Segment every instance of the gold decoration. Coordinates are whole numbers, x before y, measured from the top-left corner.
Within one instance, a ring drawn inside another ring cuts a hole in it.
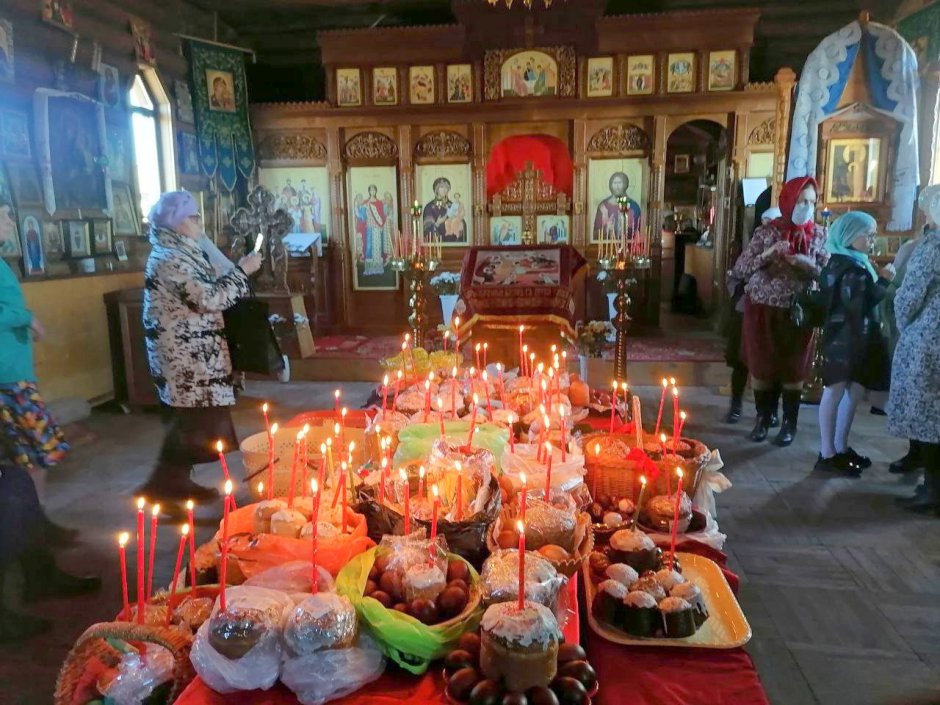
[[[626,123],[604,128],[595,133],[589,141],[587,151],[593,152],[621,154],[639,152],[648,152],[650,148],[650,141],[646,132],[634,125]]]
[[[527,51],[535,51],[545,53],[555,60],[557,67],[557,91],[556,96],[546,96],[545,100],[554,97],[577,97],[577,63],[575,49],[569,46],[559,46],[557,47],[535,47],[523,49],[495,50],[486,51],[484,58],[484,100],[500,100],[502,93],[501,69],[504,63],[514,55]]]
[[[324,145],[313,136],[301,133],[289,134],[278,133],[269,135],[263,138],[258,148],[258,157],[262,160],[281,160],[296,161],[325,160],[327,156],[327,151]]]
[[[471,150],[471,144],[464,136],[456,132],[445,130],[441,130],[425,134],[415,146],[415,157],[420,158],[432,158],[437,159],[455,157],[469,157]]]
[[[356,135],[345,144],[344,155],[347,160],[389,160],[396,159],[398,155],[398,149],[396,144],[389,136],[375,132],[364,132]]]
[[[748,138],[748,145],[774,145],[776,129],[776,119],[772,117],[765,120],[751,131]]]

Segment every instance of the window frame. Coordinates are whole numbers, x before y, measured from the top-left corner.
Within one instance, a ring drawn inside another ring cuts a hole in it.
[[[159,179],[161,192],[177,190],[178,181],[172,105],[167,92],[155,68],[141,66],[134,78],[128,91],[128,110],[127,119],[131,145],[134,145],[134,133],[133,118],[134,114],[147,116],[153,123],[158,163]],[[134,106],[130,100],[130,94],[139,78],[148,98],[154,107],[150,109]],[[134,147],[133,177],[134,187],[138,203],[140,199],[139,165]],[[142,220],[146,223],[147,209],[142,207]]]

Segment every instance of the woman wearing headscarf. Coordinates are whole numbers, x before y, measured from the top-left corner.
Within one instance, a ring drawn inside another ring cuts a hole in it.
[[[249,293],[249,276],[259,269],[262,260],[256,253],[245,256],[227,273],[219,275],[201,246],[204,236],[201,216],[193,196],[184,190],[164,194],[150,212],[152,250],[146,266],[143,319],[150,370],[169,421],[169,427],[156,467],[139,493],[166,503],[185,500],[210,501],[218,496],[217,491],[194,483],[189,477],[193,464],[216,458],[214,444],[221,439],[228,450],[238,446],[229,410],[235,402],[231,361],[225,336],[223,312]]]
[[[814,469],[841,472],[857,477],[871,464],[871,460],[859,454],[847,444],[856,409],[867,391],[884,391],[888,388],[890,369],[887,340],[882,330],[879,304],[885,297],[895,273],[892,264],[876,270],[867,256],[877,230],[877,223],[873,217],[861,211],[853,211],[840,216],[829,229],[826,245],[831,256],[819,279],[821,293],[826,307],[826,318],[819,347],[823,357],[822,378],[824,388],[819,408],[821,447]]]
[[[893,434],[917,442],[919,460],[924,466],[924,487],[905,505],[914,512],[940,512],[940,189],[926,189],[923,205],[928,217],[922,243],[916,247],[908,262],[904,281],[894,298],[894,309],[899,336],[892,363],[888,415],[888,429]]]
[[[813,333],[811,329],[798,326],[791,319],[790,308],[794,300],[819,273],[829,259],[825,246],[825,231],[814,223],[817,192],[815,180],[808,176],[787,181],[780,193],[779,205],[782,215],[768,225],[758,228],[732,269],[732,275],[746,281],[743,318],[743,356],[751,375],[758,418],[749,438],[755,441],[766,440],[776,399],[775,388],[782,388],[783,416],[780,431],[773,443],[783,447],[791,444],[796,432],[803,381],[811,371],[813,356]]]

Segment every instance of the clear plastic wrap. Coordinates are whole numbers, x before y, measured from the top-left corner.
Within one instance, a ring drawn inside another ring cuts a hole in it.
[[[381,649],[367,634],[360,633],[356,643],[348,648],[323,650],[303,656],[287,658],[283,667],[282,682],[293,691],[302,705],[319,705],[354,692],[378,678],[385,670],[385,658]]]
[[[172,680],[174,676],[174,657],[166,648],[153,644],[147,644],[145,650],[125,653],[118,666],[118,673],[110,682],[102,694],[114,705],[141,705],[153,692],[158,686]]]
[[[381,553],[387,553],[386,570],[393,570],[399,572],[403,575],[411,566],[428,563],[429,553],[429,540],[425,529],[421,528],[405,536],[385,535],[379,544]],[[435,539],[436,547],[436,554],[434,564],[446,574],[448,548],[446,540],[440,532]]]
[[[532,550],[536,550],[546,545],[553,545],[560,546],[570,553],[575,549],[575,530],[577,523],[573,502],[565,496],[571,506],[561,509],[539,497],[533,497],[530,492],[527,499],[525,530],[526,540],[526,546]]]
[[[251,577],[244,583],[246,586],[261,587],[290,594],[311,592],[311,583],[312,569],[311,562],[299,560],[285,563],[268,569]],[[319,579],[318,588],[320,592],[329,592],[335,590],[335,584],[332,576],[323,566],[318,566]]]
[[[196,671],[211,689],[221,693],[271,688],[279,678],[282,657],[281,636],[282,625],[287,613],[295,606],[287,594],[266,588],[250,586],[238,586],[227,589],[227,610],[221,615],[217,601],[210,618],[198,630],[191,652],[191,661]]]
[[[309,596],[297,605],[286,618],[283,630],[283,640],[289,656],[305,656],[324,649],[341,649],[351,646],[356,636],[357,621],[355,609],[349,599],[332,592],[321,592]]]
[[[537,444],[520,444],[515,445],[511,453],[508,449],[502,455],[501,464],[504,475],[509,477],[513,484],[514,489],[518,490],[521,486],[520,473],[526,473],[527,485],[530,489],[544,489],[547,475],[547,463],[539,459]],[[552,491],[572,492],[582,485],[585,472],[583,451],[576,443],[569,443],[570,449],[566,454],[563,462],[560,448],[553,448],[552,459]]]
[[[483,585],[483,602],[488,606],[495,603],[506,602],[518,599],[519,584],[518,549],[497,550],[484,563],[481,577]],[[554,610],[558,605],[559,592],[566,581],[546,559],[536,553],[527,551],[525,557],[525,599],[540,603]]]

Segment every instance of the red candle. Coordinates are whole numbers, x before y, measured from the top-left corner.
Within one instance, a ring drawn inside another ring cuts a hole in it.
[[[610,427],[609,431],[612,435],[614,432],[615,418],[617,402],[617,396],[618,382],[614,381],[612,386],[613,388],[611,406]]]
[[[425,468],[423,465],[419,467],[419,480],[418,495],[419,499],[423,499],[426,495],[426,482],[425,478],[426,472]]]
[[[509,427],[509,434],[510,450],[511,454],[514,454],[514,438],[515,432],[513,424],[514,424],[514,417],[512,413],[507,416]]]
[[[476,366],[481,369],[481,344],[477,343],[475,346],[475,352]]]
[[[404,468],[401,468],[399,472],[403,484],[404,496],[404,531],[405,535],[410,534],[410,526],[411,522],[410,517],[410,487],[407,473]]]
[[[463,509],[463,485],[462,464],[459,462],[456,463],[457,478],[456,499],[456,505],[455,518],[458,522],[462,519]]]
[[[184,550],[187,542],[189,531],[189,525],[184,523],[180,529],[180,540],[178,550],[172,581],[170,585],[170,595],[168,601],[168,606],[165,624],[169,625],[173,609],[173,598],[175,597],[177,584],[179,577]]]
[[[534,352],[529,354],[528,372],[531,377],[535,369],[535,358],[536,356]]]
[[[401,368],[397,372],[395,390],[393,398],[393,403],[392,408],[393,410],[397,409],[397,399],[399,395],[400,391],[403,374]],[[383,414],[383,420],[386,418]]]
[[[289,487],[288,492],[288,506],[292,509],[295,493],[295,488],[297,468],[299,462],[300,444],[303,437],[303,431],[299,431],[296,436],[294,446]]]
[[[387,457],[383,457],[381,460],[380,469],[380,504],[385,504],[385,483],[386,469],[388,465]]]
[[[596,469],[593,474],[592,483],[592,488],[591,493],[592,497],[596,502],[597,496],[597,477],[599,473]],[[600,443],[595,443],[595,447],[594,447],[596,459],[600,460],[599,457],[601,450]]]
[[[499,386],[500,398],[503,402],[506,406],[507,400],[504,386],[503,371],[503,366],[501,363],[497,363],[498,381]]]
[[[118,540],[119,546],[119,555],[122,590],[122,607],[121,618],[128,621],[129,615],[129,601],[126,557],[126,545],[129,539],[129,534],[123,531],[119,536]]]
[[[658,411],[656,424],[654,432],[654,436],[658,436],[661,422],[665,398],[668,387],[668,380],[664,377],[661,382],[663,387]]]
[[[429,377],[424,383],[425,391],[424,418],[424,422],[427,423],[430,412],[431,405],[430,396],[431,381]]]
[[[437,405],[439,413],[440,436],[442,439],[445,435],[444,416],[443,400],[439,395],[436,400]]]
[[[483,346],[483,368],[486,368],[487,364],[488,350],[488,343],[484,341]]]
[[[485,389],[486,396],[487,412],[492,420],[492,412],[490,390],[489,392],[488,375],[484,369],[481,376]]]
[[[674,386],[672,389],[673,401],[673,451],[675,454],[678,431],[679,417],[679,393],[678,388]]]
[[[452,404],[452,412],[455,418],[457,418],[456,393],[457,392],[458,382],[457,376],[458,374],[458,369],[456,366],[452,368],[451,400]]]
[[[220,579],[219,577],[220,591],[219,597],[220,603],[220,611],[224,612],[226,609],[226,591],[228,548],[229,533],[228,524],[230,508],[230,500],[233,488],[231,480],[226,480],[224,488],[224,504],[223,515],[222,538],[220,550]]]
[[[529,362],[530,360],[528,352],[528,345],[526,344],[522,346],[523,357],[522,366],[521,370],[520,375],[526,377],[530,377],[533,371],[529,367]]]
[[[561,462],[566,462],[567,432],[565,418],[565,409],[563,405],[559,405],[558,411],[561,437]]]
[[[437,531],[439,504],[440,502],[438,486],[436,484],[432,486],[433,501],[432,508],[432,519],[429,549],[431,559],[433,560],[436,554],[435,547]]]
[[[687,417],[686,411],[681,411],[679,416],[680,416],[679,426],[678,431],[678,436],[681,440],[684,427]]]
[[[383,378],[383,396],[382,417],[384,420],[386,414],[387,406],[388,385],[389,379],[387,373]]]
[[[223,442],[219,440],[216,445],[217,451],[219,455],[220,461],[222,467],[224,479],[227,481],[230,479],[230,475],[226,460],[223,452],[224,448]],[[234,496],[232,499],[234,505]]]
[[[340,432],[340,441],[341,445],[345,445],[345,419],[348,413],[348,408],[344,407],[341,409]],[[305,433],[307,429],[305,425]]]
[[[443,334],[443,351],[446,353],[448,345],[449,333],[450,332],[445,330]]]
[[[145,499],[141,496],[137,501],[137,615],[137,621],[140,625],[144,623],[144,610],[145,596],[144,575],[145,539],[144,535],[145,529],[144,513]]]
[[[546,483],[545,494],[545,500],[546,502],[550,501],[551,475],[552,467],[553,450],[550,442],[546,442],[545,446],[547,457]]]
[[[320,486],[316,479],[311,479],[311,488],[313,500],[312,533],[312,552],[311,556],[312,564],[311,587],[311,593],[316,594],[318,591],[319,581],[319,577],[317,565],[318,539],[318,518],[320,499]]]
[[[341,515],[342,517],[341,532],[345,534],[347,530],[347,497],[346,484],[347,468],[346,463],[342,463],[341,466],[342,473],[341,486]]]
[[[187,523],[189,527],[188,535],[189,547],[189,567],[191,591],[195,592],[196,580],[195,548],[194,511],[194,503],[191,499],[186,502],[187,514]]]
[[[338,416],[340,412],[340,407],[339,402],[341,394],[340,390],[336,389],[334,392],[334,417]]]
[[[274,493],[274,440],[279,427],[277,423],[274,423],[271,427],[268,434],[269,455],[268,470],[268,498],[269,500],[273,499]]]
[[[674,519],[672,527],[672,531],[670,553],[670,568],[674,570],[675,564],[675,556],[677,537],[677,527],[682,493],[683,473],[682,468],[677,468],[676,472],[678,479],[674,513]]]
[[[520,513],[521,519],[524,523],[526,517],[527,497],[527,478],[525,473],[521,471],[520,476],[521,484],[522,484],[520,496]]]
[[[519,325],[519,372],[520,376],[524,376],[525,372],[525,359],[523,341],[523,337],[524,325]]]
[[[150,536],[146,599],[150,601],[152,594],[154,563],[155,552],[159,512],[160,514],[160,505],[155,503],[152,507],[152,512],[150,528]]]
[[[325,489],[326,460],[326,444],[320,444],[321,459],[318,480],[318,486]]]
[[[472,445],[473,437],[475,429],[475,424],[478,401],[478,396],[475,392],[472,397],[473,407],[471,415],[471,419],[468,439],[467,448],[469,449]]]
[[[455,351],[454,356],[456,366],[459,367],[461,362],[460,353],[460,340],[459,336],[460,320],[459,316],[454,318]]]
[[[519,545],[518,549],[519,555],[519,581],[518,604],[518,609],[521,610],[525,608],[525,532],[523,523],[520,519],[517,523],[516,527],[519,534]]]

